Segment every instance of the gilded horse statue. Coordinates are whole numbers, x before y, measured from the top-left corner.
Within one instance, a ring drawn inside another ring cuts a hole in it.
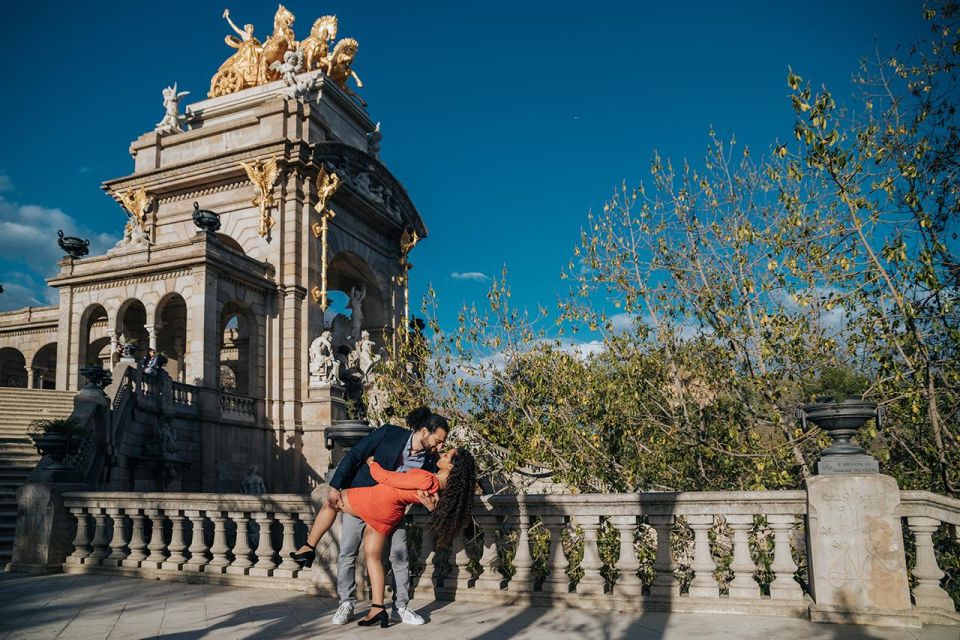
[[[300,46],[303,51],[305,61],[304,70],[309,71],[316,69],[326,69],[330,53],[329,43],[336,39],[338,27],[338,22],[336,16],[328,15],[317,19],[314,23],[309,37],[301,42]]]

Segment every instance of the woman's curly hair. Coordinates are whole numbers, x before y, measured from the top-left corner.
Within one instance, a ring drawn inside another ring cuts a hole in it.
[[[476,463],[473,455],[466,448],[458,447],[452,460],[453,466],[437,506],[433,513],[431,530],[435,535],[438,548],[448,547],[463,526],[464,520],[472,505],[475,493],[476,479]]]

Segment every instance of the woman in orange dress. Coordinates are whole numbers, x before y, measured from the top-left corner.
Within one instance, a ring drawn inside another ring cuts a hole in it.
[[[451,448],[439,457],[436,474],[420,469],[413,469],[402,473],[384,470],[372,457],[367,459],[371,474],[378,484],[373,486],[346,489],[342,491],[342,501],[337,510],[325,502],[312,527],[305,544],[296,552],[291,552],[291,557],[303,566],[312,562],[317,544],[332,525],[339,510],[365,520],[367,526],[364,532],[363,544],[371,590],[372,606],[366,617],[357,623],[363,627],[379,623],[384,628],[388,626],[388,617],[383,605],[385,578],[382,557],[385,542],[403,518],[407,505],[421,503],[421,493],[432,495],[440,494],[439,502],[433,510],[431,530],[436,534],[438,547],[448,546],[461,527],[473,500],[476,477],[475,460],[470,452],[462,448]]]

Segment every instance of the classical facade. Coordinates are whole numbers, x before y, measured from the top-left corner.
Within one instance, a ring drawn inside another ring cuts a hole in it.
[[[180,94],[175,87],[164,92],[167,114],[160,124],[131,143],[133,172],[104,183],[102,188],[124,207],[105,206],[111,216],[129,215],[123,239],[107,254],[63,259],[49,284],[59,291],[59,305],[0,314],[0,385],[71,390],[82,385],[79,368],[91,364],[115,367],[124,349],[139,360],[151,347],[166,356],[173,381],[221,398],[210,405],[255,407],[255,423],[279,449],[323,450],[322,429],[334,420],[345,418],[343,386],[336,380],[310,381],[310,346],[325,330],[331,332],[333,356],[342,360],[344,371],[356,364],[351,356],[365,331],[374,351],[380,351],[405,322],[407,255],[413,243],[427,235],[424,224],[402,185],[378,159],[380,131],[338,74],[322,68],[228,91],[222,67],[216,96],[188,105],[183,116],[177,110]],[[352,314],[333,317],[325,302],[332,291],[341,291],[351,300]],[[213,233],[194,224],[195,206],[219,214],[220,228]],[[226,441],[222,452],[238,457],[237,470],[253,463],[271,467],[253,451],[231,452]],[[278,490],[276,473],[266,481]]]

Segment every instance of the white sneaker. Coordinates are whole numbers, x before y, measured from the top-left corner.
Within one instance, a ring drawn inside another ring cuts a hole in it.
[[[337,625],[344,625],[352,620],[354,611],[353,612],[354,607],[352,603],[348,602],[342,602],[339,606],[332,619],[332,624]]]
[[[403,623],[413,625],[421,625],[425,624],[425,620],[413,610],[409,608],[403,608],[397,607],[396,610],[402,622]]]

